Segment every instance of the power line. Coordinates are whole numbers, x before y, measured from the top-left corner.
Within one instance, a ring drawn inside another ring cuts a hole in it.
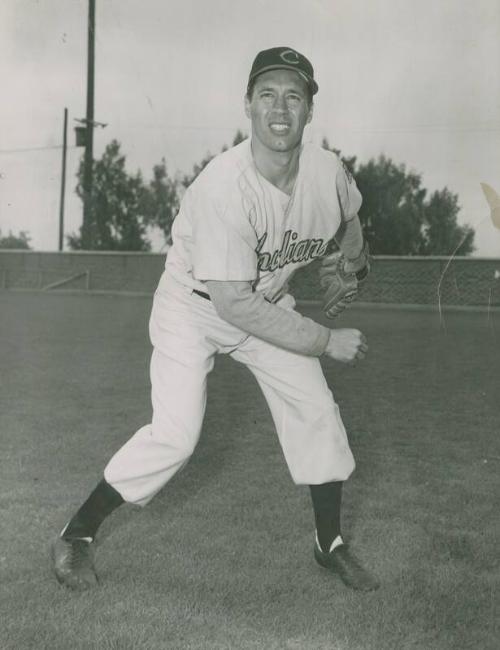
[[[423,124],[400,126],[346,126],[338,125],[337,129],[347,132],[374,134],[399,133],[403,134],[434,133],[495,133],[500,132],[500,126],[475,125],[471,126],[467,125]]]
[[[61,150],[63,145],[55,145],[53,146],[34,147],[24,148],[0,149],[0,154],[20,153],[29,152],[39,151],[54,150]],[[76,146],[71,146],[67,149],[76,149]]]

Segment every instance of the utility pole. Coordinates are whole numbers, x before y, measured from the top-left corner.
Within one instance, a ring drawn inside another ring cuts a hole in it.
[[[92,219],[91,208],[93,164],[93,140],[94,118],[94,78],[95,56],[95,0],[89,0],[88,23],[88,48],[87,71],[87,95],[86,118],[85,122],[86,130],[86,138],[84,162],[83,197],[82,249],[87,249],[92,248],[95,232],[95,225]]]
[[[60,201],[59,226],[59,241],[58,250],[63,251],[64,225],[64,208],[65,196],[66,174],[66,165],[67,143],[67,133],[68,109],[64,108],[64,113],[63,140],[62,159],[61,188]]]

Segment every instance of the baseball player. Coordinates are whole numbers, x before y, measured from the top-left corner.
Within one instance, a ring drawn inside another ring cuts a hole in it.
[[[339,576],[348,587],[360,590],[376,590],[378,582],[351,553],[342,537],[340,521],[342,483],[351,475],[355,465],[339,410],[322,372],[319,359],[322,354],[344,363],[364,358],[368,345],[360,330],[326,327],[298,313],[287,287],[292,274],[315,259],[324,258],[321,283],[326,284],[325,313],[335,317],[353,298],[370,265],[357,213],[362,201],[355,184],[335,154],[302,140],[304,128],[313,118],[313,96],[319,91],[310,61],[290,47],[278,47],[260,52],[252,64],[245,99],[245,111],[252,124],[251,138],[214,158],[186,191],[172,229],[173,242],[154,299],[150,320],[152,422],[139,429],[109,461],[101,481],[64,528],[51,547],[56,579],[72,589],[85,589],[97,584],[93,543],[101,521],[124,502],[145,506],[188,461],[199,439],[206,403],[207,374],[213,369],[215,354],[228,354],[251,370],[264,393],[293,482],[310,487],[316,528],[314,555],[319,564]],[[341,252],[328,254],[335,240]]]

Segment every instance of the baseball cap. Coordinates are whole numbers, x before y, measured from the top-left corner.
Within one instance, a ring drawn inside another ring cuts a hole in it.
[[[314,71],[311,63],[306,57],[292,48],[283,46],[267,49],[258,53],[253,63],[249,76],[248,85],[259,75],[264,72],[276,69],[284,69],[296,71],[307,81],[313,95],[318,92],[318,85],[314,79]]]

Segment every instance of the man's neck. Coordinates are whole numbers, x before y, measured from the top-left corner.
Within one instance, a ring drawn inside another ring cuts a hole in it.
[[[287,194],[291,195],[299,167],[299,162],[301,147],[300,145],[291,151],[281,152],[271,151],[263,146],[257,139],[252,138],[251,144],[252,150],[252,155],[257,169],[263,177],[276,187]]]

